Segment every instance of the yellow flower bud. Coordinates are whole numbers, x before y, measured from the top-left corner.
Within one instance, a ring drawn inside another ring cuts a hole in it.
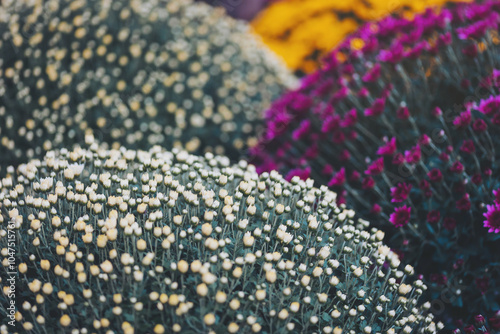
[[[113,296],[113,300],[116,304],[120,304],[122,301],[122,295],[120,294],[114,294]]]
[[[27,269],[27,265],[26,263],[22,263],[20,264],[19,264],[18,268],[20,273],[26,273],[28,268]]]
[[[182,273],[186,273],[188,271],[189,267],[188,263],[184,260],[180,260],[177,265],[177,269]]]
[[[202,283],[197,286],[197,294],[203,297],[207,295],[208,293],[208,288],[206,284],[204,283]]]
[[[70,325],[71,321],[70,317],[68,315],[64,314],[60,319],[60,324],[64,327],[66,327]]]
[[[77,280],[79,283],[83,283],[86,282],[87,274],[83,272],[79,272],[77,275]]]
[[[239,326],[235,323],[233,322],[229,324],[228,328],[228,332],[231,333],[235,333],[239,330]]]
[[[178,305],[179,301],[179,299],[178,295],[174,294],[170,295],[168,302],[170,306],[174,306]]]
[[[147,245],[146,241],[142,239],[139,239],[136,244],[137,245],[137,249],[141,251],[144,251],[146,249]]]
[[[51,283],[45,283],[42,288],[43,293],[49,295],[47,294],[51,294],[53,291],[53,287]]]
[[[57,245],[56,248],[56,252],[58,255],[62,255],[66,253],[64,252],[66,252],[64,247],[61,245]]]
[[[273,269],[266,272],[266,280],[270,283],[274,283],[276,281],[277,277],[276,271],[277,270]]]
[[[294,313],[298,312],[300,308],[300,304],[297,302],[292,302],[290,306],[290,311],[294,312]]]
[[[212,233],[213,229],[211,224],[210,223],[206,223],[202,225],[202,233],[204,236],[208,236]]]
[[[35,219],[33,220],[32,220],[30,225],[31,229],[35,230],[33,231],[38,231],[39,228],[40,230],[41,224],[40,220],[36,219]]]
[[[90,267],[90,271],[91,275],[96,276],[100,273],[99,267],[97,265],[93,265]]]
[[[210,326],[214,324],[216,320],[215,315],[213,313],[209,313],[204,316],[204,323],[209,326]]]
[[[64,303],[65,303],[69,306],[73,305],[74,303],[74,299],[73,295],[69,294],[66,294],[63,299]]]
[[[218,291],[216,294],[215,298],[216,302],[221,304],[226,302],[227,298],[227,297],[226,293],[222,292],[223,291]]]
[[[63,268],[58,265],[56,265],[56,267],[54,269],[54,273],[58,276],[62,275],[64,270],[63,269]]]
[[[111,273],[113,271],[113,267],[112,263],[108,260],[105,260],[100,266],[102,270],[106,273]]]
[[[256,299],[260,301],[264,300],[266,297],[266,290],[264,290],[260,289],[262,290],[257,290],[255,294]]]
[[[34,293],[38,292],[40,290],[41,286],[41,282],[37,279],[35,279],[35,280],[28,284],[30,290]]]
[[[100,248],[105,248],[106,246],[107,240],[107,236],[105,235],[99,235],[97,238],[97,246]]]
[[[85,289],[84,288],[83,293],[84,298],[88,299],[92,297],[92,291],[89,289]]]
[[[201,261],[197,260],[196,260],[191,263],[191,268],[192,272],[197,273],[199,272],[202,266],[202,265]]]
[[[233,299],[229,304],[229,305],[232,310],[236,310],[239,309],[240,305],[240,303],[238,299]]]
[[[278,317],[279,319],[284,320],[287,318],[288,318],[289,313],[288,312],[286,309],[283,309],[279,312]]]
[[[91,233],[86,233],[86,234],[82,236],[82,238],[83,242],[89,244],[87,243],[91,243],[93,238],[93,234]]]
[[[50,268],[50,262],[47,260],[41,260],[40,264],[42,269],[46,271],[48,271]]]
[[[240,267],[236,267],[233,271],[232,273],[235,278],[237,278],[241,277],[242,273],[242,268]]]
[[[165,331],[164,326],[160,324],[157,324],[154,328],[153,330],[155,334],[163,334]]]
[[[167,295],[164,293],[163,292],[160,296],[160,302],[164,304],[168,302],[168,295]]]

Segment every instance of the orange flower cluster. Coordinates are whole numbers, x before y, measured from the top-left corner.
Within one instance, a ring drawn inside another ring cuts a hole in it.
[[[272,4],[255,19],[252,24],[254,29],[262,38],[267,45],[284,59],[290,68],[300,72],[309,73],[317,68],[320,58],[334,47],[361,24],[365,22],[379,19],[391,13],[398,12],[411,16],[422,11],[431,6],[442,6],[450,1],[446,0],[298,0],[281,0]],[[454,2],[469,2],[472,0],[450,0]]]

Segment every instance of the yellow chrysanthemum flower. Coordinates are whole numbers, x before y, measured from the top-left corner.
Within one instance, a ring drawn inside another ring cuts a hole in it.
[[[439,7],[449,2],[448,0],[395,0],[391,1],[383,0],[282,0],[272,4],[253,21],[252,25],[256,33],[261,36],[264,41],[269,47],[283,58],[291,69],[301,72],[309,73],[316,69],[322,56],[333,48],[360,25],[365,22],[379,19],[389,14],[398,12],[410,17],[416,13],[422,12],[427,8],[432,6]],[[451,0],[451,2],[469,2],[472,0]]]

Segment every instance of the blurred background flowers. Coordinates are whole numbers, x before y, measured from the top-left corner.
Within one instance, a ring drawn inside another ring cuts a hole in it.
[[[380,0],[259,0],[252,1],[235,0],[204,0],[209,3],[226,8],[229,14],[239,18],[250,20],[255,31],[272,50],[282,57],[290,68],[301,74],[311,72],[320,66],[321,60],[328,52],[363,23],[379,19],[390,14],[399,14],[409,17],[431,7],[438,7],[451,2],[468,2],[472,0],[396,0],[392,1]]]

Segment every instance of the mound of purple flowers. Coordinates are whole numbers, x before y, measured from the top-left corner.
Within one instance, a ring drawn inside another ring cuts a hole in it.
[[[480,3],[454,5],[437,12],[430,10],[412,19],[388,17],[376,23],[367,24],[346,40],[326,58],[323,68],[305,78],[300,88],[283,96],[266,112],[267,126],[258,146],[252,150],[253,161],[262,172],[277,169],[291,177],[312,178],[338,191],[340,202],[348,202],[360,216],[385,229],[389,235],[387,242],[404,256],[404,261],[418,264],[417,269],[430,283],[436,304],[432,306],[438,315],[469,318],[476,313],[491,314],[500,308],[500,153],[500,39],[498,33],[500,18],[500,0]],[[443,301],[441,295],[444,288],[453,296]]]

